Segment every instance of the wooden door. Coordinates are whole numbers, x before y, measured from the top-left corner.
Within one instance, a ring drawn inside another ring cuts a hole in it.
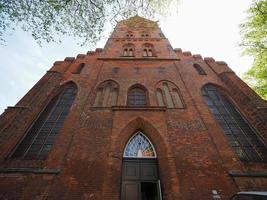
[[[124,159],[123,163],[122,172],[122,179],[121,196],[121,200],[161,200],[160,195],[160,191],[158,171],[157,160],[155,159]]]
[[[124,200],[140,200],[141,198],[141,190],[140,183],[137,181],[123,181],[122,184],[122,194],[121,199]]]

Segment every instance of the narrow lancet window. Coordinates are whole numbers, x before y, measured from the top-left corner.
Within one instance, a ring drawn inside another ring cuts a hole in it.
[[[175,90],[174,88],[172,92],[175,100],[176,107],[179,108],[183,108],[183,104],[178,91],[175,87]]]
[[[151,57],[153,56],[152,51],[152,49],[148,49],[148,56]]]
[[[161,89],[158,88],[156,91],[156,94],[159,107],[160,106],[165,106],[163,98],[163,94]]]
[[[134,57],[135,46],[131,43],[130,43],[123,45],[123,51],[122,55],[125,57]]]
[[[154,46],[151,44],[147,43],[143,45],[143,57],[151,57],[156,56],[155,49],[154,51]]]
[[[199,64],[194,64],[193,66],[200,76],[201,75],[206,75],[206,73],[203,69]]]
[[[123,52],[123,56],[128,56],[128,49],[126,48],[124,48]]]

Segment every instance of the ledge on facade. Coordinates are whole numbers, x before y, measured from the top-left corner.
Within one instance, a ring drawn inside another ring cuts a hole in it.
[[[47,73],[59,73],[62,74],[58,71],[54,70],[48,70]]]
[[[95,51],[89,51],[88,50],[87,55],[94,55]]]
[[[64,60],[64,61],[69,62],[73,62],[75,59],[75,57],[66,57]]]
[[[221,65],[228,65],[226,62],[222,61],[216,61],[215,60],[216,64]]]
[[[118,58],[110,57],[100,57],[96,59],[101,60],[144,60],[142,61],[146,60],[150,60],[148,61],[155,60],[173,60],[178,61],[181,59],[177,58],[167,58],[151,57],[144,57],[140,58],[132,57],[116,57]]]
[[[245,172],[237,171],[230,171],[228,172],[230,176],[235,177],[267,177],[267,171],[249,171]]]
[[[190,51],[186,51],[182,53],[184,54],[182,55],[187,56],[192,56],[191,52]]]
[[[98,106],[94,106],[90,108],[92,112],[93,111],[110,111],[111,109],[111,107],[106,107]]]
[[[267,106],[265,107],[257,107],[257,109],[261,110],[265,110],[266,109],[267,111]],[[263,99],[266,103],[267,101],[266,101]]]
[[[202,59],[202,56],[199,54],[195,54],[194,53],[193,58],[198,59]]]
[[[210,57],[206,57],[205,56],[204,61],[209,62],[215,62],[214,58]]]
[[[58,169],[49,169],[33,168],[0,168],[0,173],[25,173],[42,174],[56,174],[60,173],[60,170]]]
[[[156,106],[114,106],[113,105],[112,110],[117,111],[125,111],[123,110],[127,111],[131,110],[132,111],[164,111],[164,113],[167,109],[164,105],[163,107],[161,106],[162,107]]]
[[[96,47],[95,52],[99,53],[103,51],[103,48],[97,48]]]
[[[55,61],[53,65],[59,65],[63,63],[63,61]]]
[[[182,49],[180,48],[174,48],[174,51],[177,53],[182,53]]]
[[[27,109],[30,107],[28,106],[8,106],[7,109]]]
[[[83,58],[87,55],[83,54],[79,54],[78,53],[77,58]]]

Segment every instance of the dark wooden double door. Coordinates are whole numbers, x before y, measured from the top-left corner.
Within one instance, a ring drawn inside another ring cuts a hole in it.
[[[123,165],[121,195],[121,200],[161,200],[161,193],[159,177],[158,172],[157,159],[123,159]]]

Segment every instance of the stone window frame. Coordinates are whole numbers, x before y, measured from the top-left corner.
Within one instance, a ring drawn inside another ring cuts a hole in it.
[[[144,107],[149,106],[149,97],[148,90],[143,85],[139,84],[135,84],[130,87],[129,88],[127,92],[127,106],[132,107]],[[144,95],[144,104],[142,105],[135,104],[131,104],[130,100],[131,102],[130,98],[133,98],[129,95],[131,95],[131,91],[136,89],[137,89],[138,89],[143,91]]]

